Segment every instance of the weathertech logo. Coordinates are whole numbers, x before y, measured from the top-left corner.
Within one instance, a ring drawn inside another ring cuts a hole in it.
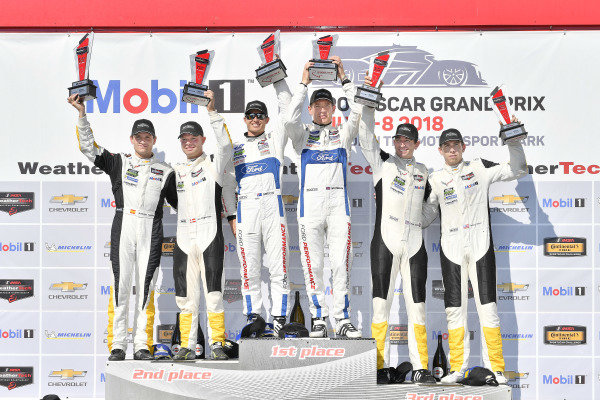
[[[0,279],[0,298],[7,300],[10,303],[27,298],[34,296],[34,280],[28,280],[12,279],[4,280]]]
[[[34,192],[0,192],[0,211],[6,212],[11,216],[17,213],[30,210],[34,208]]]
[[[529,196],[525,196],[521,197],[512,195],[504,195],[500,196],[494,196],[491,202],[494,203],[500,203],[504,205],[510,205],[521,204],[527,202],[529,198]]]
[[[33,367],[0,367],[0,386],[6,387],[10,390],[33,383]]]
[[[544,256],[586,256],[586,238],[562,237],[551,237],[549,238],[544,238]]]
[[[544,326],[544,343],[551,345],[577,345],[586,344],[586,333],[587,329],[585,326],[565,325],[561,325],[557,326]]]

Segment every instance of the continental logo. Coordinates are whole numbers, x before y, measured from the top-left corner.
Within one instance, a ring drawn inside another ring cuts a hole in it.
[[[175,326],[174,324],[161,324],[163,325],[158,325],[156,331],[156,342],[159,343],[170,345]]]
[[[389,336],[390,344],[397,345],[408,345],[408,330],[407,325],[403,324],[397,325],[399,324],[393,324],[389,326]]]
[[[586,238],[564,237],[550,237],[548,238],[544,238],[544,256],[556,256],[560,257],[569,256],[586,256]]]
[[[282,201],[287,205],[297,204],[298,200],[298,196],[290,195],[282,195]]]
[[[585,326],[569,325],[558,325],[554,326],[544,326],[544,343],[550,345],[577,345],[586,344],[586,333],[587,329]]]
[[[51,290],[59,290],[63,292],[73,292],[77,290],[85,290],[89,284],[85,283],[66,282],[62,282],[60,283],[55,283],[51,284],[50,289]]]
[[[510,282],[508,283],[504,283],[496,285],[497,286],[497,290],[502,292],[503,293],[513,293],[519,291],[524,291],[528,290],[529,286],[529,284],[522,284]]]
[[[174,236],[170,237],[165,237],[162,244],[162,256],[167,257],[173,257],[173,253],[175,248],[176,242],[176,238],[177,237]]]
[[[513,205],[525,203],[529,200],[529,196],[525,196],[519,197],[521,196],[507,195],[503,195],[501,196],[494,196],[491,202],[494,203],[499,203],[503,205]]]

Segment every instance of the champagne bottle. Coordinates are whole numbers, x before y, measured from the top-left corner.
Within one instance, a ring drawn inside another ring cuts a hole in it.
[[[295,322],[301,324],[305,327],[305,317],[300,305],[300,295],[299,291],[295,291],[295,300],[291,313],[290,318],[290,322]]]
[[[438,345],[434,356],[433,363],[432,373],[436,380],[436,381],[440,381],[442,377],[446,376],[448,373],[447,363],[447,359],[443,347],[442,340],[442,336],[440,333],[438,336]]]
[[[198,318],[198,324],[197,341],[195,350],[196,358],[197,359],[205,359],[205,339],[204,334],[201,327],[200,318]]]
[[[176,321],[171,340],[171,350],[173,354],[174,355],[178,353],[180,349],[181,345],[181,341],[180,326],[179,319],[180,313],[177,313],[176,317]]]

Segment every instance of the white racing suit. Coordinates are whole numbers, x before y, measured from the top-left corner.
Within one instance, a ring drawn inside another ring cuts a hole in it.
[[[198,319],[201,290],[204,294],[207,312],[209,344],[225,341],[224,307],[222,295],[225,277],[223,272],[224,244],[221,213],[224,211],[227,216],[234,215],[235,201],[235,187],[226,184],[225,167],[231,158],[232,147],[227,128],[221,123],[216,123],[223,132],[217,136],[217,148],[214,157],[208,156],[204,153],[197,159],[174,165],[176,180],[173,185],[177,192],[178,202],[177,245],[174,252],[174,266],[173,270],[176,294],[176,302],[180,310],[179,320],[181,336],[181,346],[194,350],[198,339]],[[225,202],[222,206],[222,195]],[[214,117],[215,113],[208,113]]]
[[[96,144],[89,124],[86,117],[78,119],[77,134],[80,150],[96,166],[109,175],[116,206],[116,210],[111,229],[111,243],[110,258],[113,270],[108,312],[108,343],[109,351],[116,349],[127,350],[127,316],[132,285],[136,285],[134,324],[134,352],[145,349],[152,351],[154,314],[154,285],[161,256],[163,237],[162,219],[164,199],[176,203],[175,192],[169,192],[170,183],[174,178],[173,169],[168,165],[153,158],[141,159],[133,155],[113,154]]]
[[[271,313],[272,317],[285,316],[289,313],[288,300],[289,295],[288,266],[289,261],[287,225],[281,191],[281,178],[284,160],[284,150],[287,138],[279,123],[272,132],[265,132],[258,136],[251,136],[245,133],[242,141],[234,143],[233,167],[238,187],[237,222],[237,249],[240,265],[242,282],[243,314],[261,314],[263,305],[260,274],[262,263],[263,245],[266,255],[266,265],[270,275]],[[289,101],[289,90],[284,80],[274,84],[279,99],[280,113],[284,111]],[[210,117],[215,131],[219,135],[217,124],[223,124],[223,118],[217,114]]]
[[[370,249],[373,299],[373,313],[371,331],[377,342],[377,369],[388,367],[389,359],[389,341],[388,320],[393,299],[396,279],[399,272],[402,278],[402,285],[408,320],[408,344],[410,360],[414,369],[428,369],[428,355],[425,308],[427,269],[427,257],[422,234],[422,219],[423,203],[429,195],[428,170],[424,165],[412,159],[403,159],[380,150],[380,146],[374,134],[374,108],[365,107],[361,120],[359,131],[360,144],[363,154],[373,169],[373,180],[375,188],[376,214],[375,227]]]
[[[298,218],[300,251],[311,315],[314,318],[328,317],[329,313],[325,300],[323,272],[324,262],[324,245],[329,244],[329,258],[332,272],[333,304],[333,317],[338,320],[349,318],[350,312],[349,291],[352,251],[350,208],[347,192],[347,174],[352,142],[357,136],[362,106],[356,105],[353,101],[356,89],[353,83],[346,83],[343,88],[351,110],[348,121],[342,125],[334,127],[330,124],[325,126],[301,123],[301,112],[307,92],[307,86],[299,84],[292,98],[284,125],[296,151],[300,156],[301,169],[300,173]]]
[[[490,184],[497,181],[510,181],[527,175],[527,167],[523,147],[519,141],[511,141],[507,143],[510,159],[508,163],[498,164],[485,160],[462,161],[455,167],[446,165],[440,170],[433,172],[430,176],[431,194],[428,200],[429,207],[425,209],[424,222],[426,226],[434,219],[438,206],[441,213],[441,247],[440,256],[443,282],[445,290],[444,299],[448,324],[451,370],[463,372],[468,368],[469,348],[469,337],[467,333],[468,280],[471,281],[482,333],[482,356],[485,367],[493,371],[504,371],[505,366],[502,349],[502,343],[496,301],[496,269],[489,214],[488,191]]]

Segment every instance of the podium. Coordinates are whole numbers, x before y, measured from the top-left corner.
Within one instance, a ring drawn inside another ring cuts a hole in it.
[[[320,398],[375,399],[464,400],[511,400],[511,388],[507,386],[464,387],[460,385],[433,385],[407,384],[376,385],[376,345],[374,339],[263,339],[240,339],[240,360],[219,361],[203,360],[174,362],[170,361],[138,361],[130,360],[107,363],[105,396],[106,400],[129,399],[159,400],[224,399],[311,399]]]

